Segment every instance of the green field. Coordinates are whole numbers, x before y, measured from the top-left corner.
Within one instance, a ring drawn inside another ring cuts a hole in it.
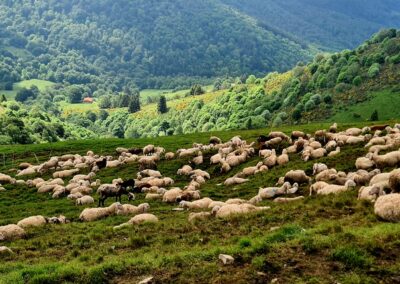
[[[136,283],[151,274],[158,283],[267,283],[276,278],[280,283],[395,283],[400,276],[400,264],[398,257],[400,250],[400,225],[379,221],[373,213],[373,206],[368,203],[357,201],[357,190],[334,196],[307,196],[309,186],[302,186],[299,193],[306,196],[305,200],[287,204],[279,204],[264,200],[261,205],[271,206],[270,210],[225,220],[212,219],[190,224],[187,220],[189,212],[177,212],[170,210],[177,206],[155,201],[150,202],[150,211],[160,219],[159,223],[145,225],[113,231],[112,227],[127,221],[130,217],[114,216],[91,223],[79,222],[78,217],[83,208],[76,206],[65,198],[54,200],[46,194],[38,194],[35,189],[22,186],[5,185],[7,191],[0,193],[0,225],[18,222],[22,218],[34,215],[51,216],[65,214],[73,222],[65,225],[49,225],[42,228],[28,229],[25,239],[0,243],[11,248],[15,254],[0,258],[0,283]],[[54,155],[70,153],[85,153],[88,149],[102,155],[115,155],[115,148],[121,146],[125,147],[142,146],[151,143],[165,147],[167,151],[174,151],[182,147],[191,147],[193,142],[206,143],[211,135],[217,135],[225,141],[235,135],[240,135],[249,142],[254,141],[258,135],[268,133],[271,129],[208,133],[151,139],[112,139],[75,141],[25,146],[0,146],[0,151],[3,155],[0,171],[7,174],[22,161],[37,163],[36,159],[43,161]],[[260,187],[273,186],[279,177],[291,169],[304,169],[309,175],[314,162],[303,162],[298,155],[291,155],[289,164],[275,167],[264,173],[251,177],[248,183],[232,187],[226,187],[219,184],[245,167],[256,164],[260,159],[256,156],[227,174],[220,174],[216,166],[209,166],[209,157],[214,153],[206,152],[204,164],[199,167],[211,173],[211,178],[201,189],[201,196],[223,201],[229,198],[249,198],[255,195]],[[363,145],[343,147],[339,156],[318,160],[338,170],[353,171],[355,159],[367,152]],[[177,169],[188,162],[184,158],[170,161],[161,160],[157,168],[163,175],[173,178],[176,186],[183,187],[190,179],[176,175]],[[138,170],[137,163],[113,169],[102,169],[97,176],[104,183],[118,177],[125,179],[135,177]],[[294,128],[312,133],[318,129],[327,128],[329,124],[312,124],[293,127],[282,127],[283,131],[290,133]],[[222,266],[218,260],[219,253],[226,253],[235,257],[235,264],[228,266]],[[145,202],[143,194],[137,194],[134,204]],[[339,125],[341,129],[365,124],[356,124]]]
[[[12,91],[8,91],[0,90],[0,94],[5,94],[8,101],[9,100],[13,100],[18,91],[23,88],[29,88],[32,86],[37,86],[40,91],[44,91],[47,87],[51,87],[54,83],[49,81],[34,79],[30,80],[27,80],[16,83],[13,84],[13,89]]]
[[[366,121],[370,119],[372,113],[376,110],[378,111],[379,119],[384,120],[395,119],[400,117],[400,92],[388,90],[374,92],[368,95],[367,101],[354,105],[350,105],[339,110],[329,121],[345,122],[354,121]]]

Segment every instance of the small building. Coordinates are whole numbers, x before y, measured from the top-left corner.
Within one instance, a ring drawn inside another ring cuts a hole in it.
[[[94,99],[90,97],[85,97],[82,102],[84,103],[91,104],[94,102]]]

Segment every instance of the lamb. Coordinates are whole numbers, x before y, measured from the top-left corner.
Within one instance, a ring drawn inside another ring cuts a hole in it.
[[[399,193],[400,191],[400,169],[395,169],[390,173],[389,180],[389,185],[392,193]]]
[[[311,183],[311,178],[307,176],[305,172],[302,170],[291,170],[285,174],[284,181],[286,181],[292,183],[304,184],[305,183]]]
[[[212,201],[211,199],[206,197],[195,201],[190,202],[186,201],[181,201],[179,204],[180,207],[190,209],[207,209],[211,203]]]
[[[265,159],[263,163],[269,168],[271,168],[276,165],[277,161],[277,158],[275,149],[273,149],[271,155]]]
[[[375,202],[378,197],[385,194],[383,190],[380,186],[376,185],[372,185],[374,186],[364,186],[359,189],[358,196],[358,200],[366,200],[371,202]]]
[[[150,205],[147,203],[143,203],[137,206],[136,206],[129,204],[123,204],[120,208],[119,206],[116,212],[117,215],[134,215],[138,214],[145,213],[150,209]]]
[[[340,147],[336,147],[336,150],[335,151],[331,151],[328,155],[328,157],[332,157],[338,155],[340,153],[341,149]]]
[[[146,213],[144,213],[135,216],[129,220],[129,221],[118,226],[116,226],[115,225],[114,230],[120,229],[124,227],[146,223],[156,223],[159,221],[157,217],[155,215]]]
[[[68,170],[58,171],[53,173],[53,178],[65,178],[70,177],[79,172],[79,169],[70,169],[72,170]]]
[[[117,210],[121,207],[121,203],[117,202],[107,207],[99,208],[87,208],[82,211],[79,217],[80,220],[84,222],[89,222],[98,220],[112,215],[116,214]]]
[[[386,221],[395,222],[400,222],[400,194],[398,193],[394,193],[392,194],[384,195],[379,197],[376,201],[374,205],[374,212],[377,216]]]
[[[329,185],[329,184],[323,181],[317,181],[317,182],[311,185],[310,188],[310,195],[309,193],[310,197],[313,193],[316,193],[321,189]]]
[[[171,160],[175,158],[175,153],[171,152],[167,152],[165,155],[165,159],[167,160]]]
[[[211,218],[212,216],[213,215],[209,212],[199,212],[195,213],[190,213],[188,219],[189,222],[191,223],[195,223],[197,221],[203,221]]]
[[[14,224],[9,224],[11,225],[0,226],[0,241],[6,241],[18,239],[23,238],[25,235],[25,230],[19,226]]]
[[[183,191],[179,188],[173,188],[169,190],[163,195],[163,202],[172,203],[176,202],[177,197],[179,197],[182,193]]]
[[[245,179],[237,177],[230,177],[232,178],[228,178],[224,183],[225,186],[230,186],[244,183],[250,181],[247,179]]]
[[[191,174],[193,170],[191,166],[187,165],[184,165],[182,168],[178,169],[177,174],[178,175],[185,175],[187,176]]]
[[[288,163],[289,161],[289,154],[288,156],[287,151],[285,148],[282,152],[282,153],[278,158],[277,156],[277,161],[278,165],[283,165]]]
[[[366,157],[360,157],[359,159],[358,157],[355,163],[356,168],[359,169],[367,170],[374,167],[375,165],[374,161]]]
[[[287,198],[279,197],[274,199],[273,202],[278,203],[285,203],[289,202],[296,201],[304,199],[304,196],[299,196],[291,198]]]
[[[32,216],[21,220],[16,225],[24,229],[30,227],[39,227],[44,225],[47,224],[47,219],[44,217],[40,215],[36,216]]]
[[[317,195],[323,195],[336,194],[347,191],[352,188],[356,186],[355,182],[351,180],[348,180],[345,184],[344,186],[331,184],[324,187],[318,191],[317,190]]]
[[[76,199],[76,205],[85,205],[92,204],[94,203],[94,199],[90,196],[86,195]]]
[[[321,172],[328,169],[327,165],[322,163],[317,163],[313,165],[313,175],[319,174]]]
[[[246,214],[252,212],[256,212],[266,210],[271,208],[269,207],[257,207],[253,205],[249,204],[228,204],[221,207],[217,206],[212,209],[212,214],[216,216],[218,218],[228,218],[235,215],[241,215]]]
[[[394,152],[390,152],[384,155],[378,155],[378,152],[376,152],[372,155],[372,159],[375,163],[378,168],[390,167],[394,167],[398,165],[400,162],[400,151],[392,151]]]

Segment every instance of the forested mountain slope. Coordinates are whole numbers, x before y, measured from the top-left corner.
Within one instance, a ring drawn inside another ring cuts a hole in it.
[[[215,0],[194,1],[174,0],[136,0],[132,1],[124,0],[117,1],[107,0],[45,0],[0,1],[0,63],[5,71],[0,74],[0,83],[13,82],[23,79],[37,78],[57,82],[64,82],[72,84],[91,84],[92,89],[101,89],[122,90],[123,86],[135,84],[143,88],[169,88],[212,77],[229,75],[234,76],[253,73],[260,74],[270,71],[289,69],[300,60],[307,60],[311,55],[307,46],[302,46],[259,25],[254,19]]]
[[[356,47],[380,29],[386,27],[400,27],[400,2],[395,0],[319,0],[221,0],[225,3],[257,19],[267,28],[275,30],[288,36],[289,34],[303,42],[315,44],[323,49],[330,50],[338,50]]]

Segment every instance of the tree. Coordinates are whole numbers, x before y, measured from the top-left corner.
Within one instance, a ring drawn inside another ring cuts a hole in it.
[[[160,131],[163,131],[165,134],[167,131],[170,127],[170,126],[169,122],[165,121],[163,121],[160,126]]]
[[[5,94],[2,94],[0,100],[0,102],[6,102],[7,101],[7,97],[6,99]]]
[[[158,106],[158,112],[162,114],[165,113],[169,112],[168,111],[166,100],[166,97],[165,96],[161,96],[159,99]]]
[[[83,89],[81,87],[75,86],[73,86],[68,89],[68,98],[71,104],[78,103],[80,103],[82,100]]]
[[[108,96],[105,96],[101,97],[101,98],[99,102],[99,107],[102,109],[106,109],[111,108],[112,103],[111,100],[110,96],[106,95]]]
[[[376,110],[375,109],[371,115],[370,120],[371,121],[377,121],[379,120],[378,111]]]
[[[22,89],[18,91],[15,97],[15,100],[20,102],[24,102],[29,98],[35,98],[35,94],[32,89],[22,88]]]
[[[204,89],[198,84],[196,84],[192,86],[190,91],[189,94],[191,96],[195,96],[200,95],[205,93]]]
[[[140,100],[138,95],[132,95],[128,107],[129,114],[130,113],[135,113],[139,111],[140,111],[141,107],[140,106]]]

